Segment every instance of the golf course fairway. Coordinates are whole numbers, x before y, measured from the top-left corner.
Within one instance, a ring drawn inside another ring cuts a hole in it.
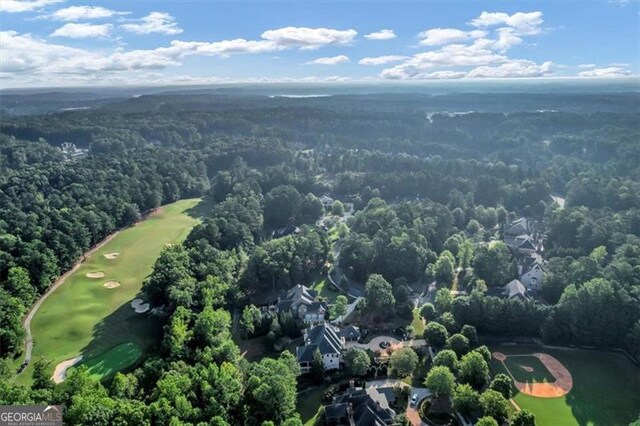
[[[16,382],[20,384],[31,384],[34,363],[41,359],[50,361],[48,368],[51,373],[60,362],[82,356],[81,366],[85,361],[97,378],[99,370],[105,372],[105,376],[134,364],[150,346],[156,343],[160,332],[160,326],[146,313],[137,313],[131,305],[132,300],[139,297],[143,281],[151,272],[155,261],[166,246],[182,242],[199,219],[189,215],[188,211],[198,205],[201,199],[187,199],[163,206],[136,225],[122,230],[88,257],[66,280],[45,299],[35,314],[31,323],[34,346],[32,358],[28,368],[17,377]],[[96,368],[96,360],[100,360],[100,368]]]

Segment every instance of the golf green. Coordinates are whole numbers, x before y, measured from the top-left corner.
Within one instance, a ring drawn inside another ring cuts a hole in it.
[[[560,398],[541,398],[519,393],[514,387],[514,399],[518,405],[531,411],[536,415],[536,424],[540,426],[566,426],[581,425],[626,426],[637,418],[640,405],[640,370],[625,355],[615,352],[588,350],[547,348],[534,345],[502,345],[490,347],[492,352],[500,352],[506,355],[526,355],[536,353],[545,353],[554,357],[568,369],[573,379],[573,386],[570,392]],[[537,378],[533,381],[545,381],[544,367],[535,365],[533,357],[509,357],[507,365],[512,372],[521,369],[517,364],[529,365],[535,369],[530,375]],[[494,375],[505,371],[502,363],[493,358],[491,364]],[[525,376],[527,372],[519,371],[519,375]]]
[[[32,361],[27,369],[16,378],[17,383],[27,384],[31,382],[34,361],[43,358],[51,361],[49,367],[52,373],[57,363],[81,355],[84,360],[90,360],[123,343],[132,342],[143,352],[158,341],[160,326],[145,314],[136,313],[131,306],[131,300],[139,296],[143,281],[149,274],[161,251],[168,245],[182,242],[198,220],[192,212],[201,199],[188,199],[163,206],[137,225],[124,229],[85,260],[73,274],[45,300],[33,319],[31,326],[34,344]]]

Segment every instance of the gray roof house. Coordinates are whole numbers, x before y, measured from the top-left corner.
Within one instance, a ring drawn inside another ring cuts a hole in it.
[[[347,341],[357,341],[360,339],[361,335],[360,329],[357,327],[352,325],[348,325],[340,331],[340,335]]]
[[[396,415],[395,411],[390,407],[386,392],[381,392],[381,389],[375,388],[370,388],[364,389],[351,386],[343,394],[334,397],[332,404],[325,406],[325,424],[330,425],[371,426],[381,426],[393,424],[394,419]]]
[[[504,286],[503,291],[503,296],[508,299],[517,298],[524,300],[528,298],[526,295],[526,288],[519,280],[515,279],[510,282]]]
[[[305,344],[296,348],[296,357],[300,366],[302,374],[310,371],[315,351],[319,351],[322,357],[324,370],[340,369],[341,357],[342,351],[344,347],[344,338],[340,336],[340,332],[338,328],[326,322],[310,327],[305,330],[304,337]]]
[[[323,322],[327,311],[326,305],[322,302],[318,300],[317,292],[302,285],[298,284],[287,292],[285,296],[279,299],[276,305],[276,312],[283,312],[290,311],[295,318],[306,322],[313,323]]]
[[[507,235],[516,236],[526,234],[530,234],[530,228],[526,218],[523,217],[505,226],[504,234]]]
[[[517,254],[530,254],[536,252],[537,248],[530,236],[523,234],[524,235],[512,236],[506,236],[505,241],[506,245],[514,252]]]

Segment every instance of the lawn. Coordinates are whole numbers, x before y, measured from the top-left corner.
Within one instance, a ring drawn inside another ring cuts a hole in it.
[[[147,315],[135,313],[130,304],[131,300],[139,295],[143,281],[149,274],[160,252],[169,244],[181,243],[198,220],[193,209],[199,204],[199,199],[189,199],[164,206],[145,220],[136,225],[122,231],[92,255],[54,292],[44,302],[33,319],[31,326],[34,340],[33,361],[42,357],[52,361],[49,367],[52,371],[59,362],[82,354],[85,360],[90,360],[123,343],[134,343],[143,353],[157,342],[160,331],[157,321],[150,320]],[[33,362],[17,379],[17,383],[30,384]],[[104,272],[104,278],[88,278],[86,274],[98,271]],[[121,286],[109,289],[102,285],[108,281],[117,281]],[[104,254],[119,253],[116,259],[106,259]]]
[[[553,375],[549,372],[540,359],[534,356],[522,355],[515,356],[510,356],[506,359],[505,364],[509,369],[515,380],[525,383],[553,382],[555,379]],[[525,368],[532,368],[534,371],[526,371]]]
[[[310,288],[318,293],[319,297],[328,299],[330,303],[334,302],[336,297],[341,294],[335,287],[331,284],[326,276],[318,276],[314,281]]]
[[[413,310],[413,319],[411,323],[412,329],[413,327],[414,335],[418,338],[422,338],[422,337],[424,333],[425,325],[424,320],[421,318],[418,307]]]
[[[92,378],[99,380],[112,375],[133,365],[139,359],[142,354],[140,347],[136,343],[129,342],[118,345],[107,351],[97,356],[82,362],[76,367],[72,367],[71,369],[82,366],[86,366]]]
[[[516,346],[493,346],[490,350],[501,352],[507,355],[520,354],[529,354],[537,352],[550,354],[564,364],[571,373],[573,380],[573,388],[567,395],[557,398],[537,398],[517,392],[514,398],[521,408],[529,409],[536,414],[536,423],[543,426],[548,425],[568,426],[573,425],[603,425],[610,426],[627,425],[637,418],[640,405],[640,372],[637,366],[620,353],[586,350],[562,349],[549,349],[533,345],[520,345]],[[502,365],[494,359],[492,363],[493,373],[504,372]],[[534,357],[522,357],[528,363]],[[517,357],[508,359],[508,361],[519,360]]]
[[[319,410],[322,406],[322,398],[328,386],[320,386],[310,390],[306,390],[299,393],[297,400],[297,410],[301,417],[302,422],[306,426],[311,426],[315,425],[319,414]]]

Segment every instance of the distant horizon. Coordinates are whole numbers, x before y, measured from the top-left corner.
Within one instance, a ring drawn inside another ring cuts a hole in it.
[[[625,90],[634,89],[640,92],[640,76],[632,75],[628,76],[617,76],[590,78],[571,76],[528,77],[508,78],[474,78],[452,79],[407,80],[360,80],[338,81],[270,81],[223,81],[212,83],[187,82],[179,83],[173,82],[163,83],[159,82],[146,84],[134,83],[83,85],[35,86],[27,86],[4,88],[0,88],[0,93],[24,92],[65,91],[84,91],[112,89],[174,89],[200,89],[245,88],[289,87],[298,88],[332,88],[356,86],[361,87],[379,87],[380,89],[392,87],[414,88],[423,88],[429,86],[477,86],[490,84],[505,87],[509,85],[514,86],[522,85],[533,86],[561,84],[570,84],[586,86],[601,86],[608,83],[623,85]]]

